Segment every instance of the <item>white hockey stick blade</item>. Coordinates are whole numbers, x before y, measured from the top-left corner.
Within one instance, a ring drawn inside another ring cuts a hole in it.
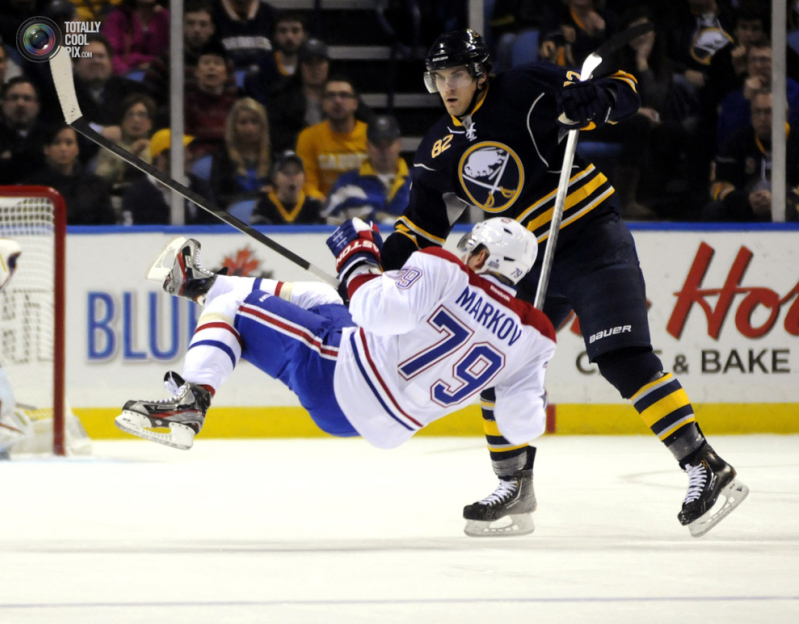
[[[145,279],[162,284],[171,271],[174,265],[175,259],[179,250],[188,239],[186,236],[178,236],[171,241],[162,251],[145,273]]]
[[[66,121],[70,125],[83,116],[78,103],[74,82],[71,59],[69,53],[61,46],[49,61],[51,72],[59,101]]]
[[[511,537],[527,535],[533,533],[535,529],[532,513],[526,513],[522,514],[512,514],[494,521],[467,520],[464,529],[464,533],[470,537]]]
[[[735,479],[720,492],[719,497],[714,507],[692,523],[688,525],[690,533],[693,537],[701,537],[707,533],[744,501],[749,493],[749,487]]]
[[[115,417],[115,425],[122,431],[141,438],[178,449],[185,450],[192,449],[195,433],[191,427],[178,423],[169,423],[169,433],[155,431],[149,428],[151,424],[148,418],[135,412],[123,411],[122,415]]]

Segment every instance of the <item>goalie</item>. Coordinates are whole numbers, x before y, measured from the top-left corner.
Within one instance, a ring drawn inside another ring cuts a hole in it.
[[[8,459],[10,449],[14,444],[24,433],[23,424],[17,421],[15,414],[16,402],[6,373],[0,363],[0,459]],[[21,248],[16,241],[6,238],[0,238],[0,293],[4,290],[10,281],[16,269],[18,259],[21,254]]]

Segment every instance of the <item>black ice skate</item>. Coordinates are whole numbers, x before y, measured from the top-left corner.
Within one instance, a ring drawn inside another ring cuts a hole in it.
[[[206,412],[210,406],[211,394],[208,390],[190,382],[185,382],[177,373],[171,372],[165,375],[164,383],[176,393],[169,399],[153,401],[129,401],[124,405],[122,414],[115,419],[116,426],[123,431],[142,438],[180,449],[186,450],[192,447],[195,435],[202,429]],[[155,431],[154,428],[168,431]]]
[[[514,473],[512,477],[500,479],[497,489],[490,495],[484,499],[464,507],[463,517],[467,521],[463,532],[472,537],[488,537],[524,535],[534,532],[533,513],[537,506],[533,485],[533,470],[523,469]]]
[[[678,517],[682,525],[687,525],[692,536],[699,537],[704,535],[743,502],[749,492],[748,487],[736,479],[736,470],[718,456],[710,445],[706,444],[692,464],[686,465],[684,469],[689,478],[689,488]],[[719,498],[723,498],[723,503],[717,504]]]
[[[197,240],[185,237],[177,237],[170,242],[160,253],[145,275],[147,279],[159,282],[163,281],[163,289],[171,295],[183,297],[202,305],[205,301],[205,297],[216,279],[216,274],[204,269],[199,261],[199,253],[201,246]]]

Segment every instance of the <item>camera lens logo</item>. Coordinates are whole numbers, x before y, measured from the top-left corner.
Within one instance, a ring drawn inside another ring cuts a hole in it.
[[[46,62],[55,55],[63,41],[62,33],[53,20],[45,17],[35,17],[27,20],[22,24],[17,32],[17,47],[22,56],[26,59],[35,62]]]

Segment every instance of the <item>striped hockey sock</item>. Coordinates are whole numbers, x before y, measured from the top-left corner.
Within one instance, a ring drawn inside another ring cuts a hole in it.
[[[493,389],[486,389],[481,394],[481,407],[484,430],[493,470],[498,477],[509,477],[519,470],[525,468],[528,458],[528,449],[535,450],[526,443],[519,445],[513,445],[507,439],[503,437],[494,418],[493,411],[495,403],[495,393]]]
[[[185,357],[182,376],[187,380],[199,385],[207,385],[217,389],[232,373],[241,356],[243,346],[241,337],[234,327],[234,317],[241,300],[234,294],[228,294],[217,298],[206,306],[199,320]]]
[[[644,422],[681,463],[702,446],[705,441],[704,437],[696,422],[696,418],[690,400],[678,380],[670,373],[665,373],[640,388],[630,399]]]

